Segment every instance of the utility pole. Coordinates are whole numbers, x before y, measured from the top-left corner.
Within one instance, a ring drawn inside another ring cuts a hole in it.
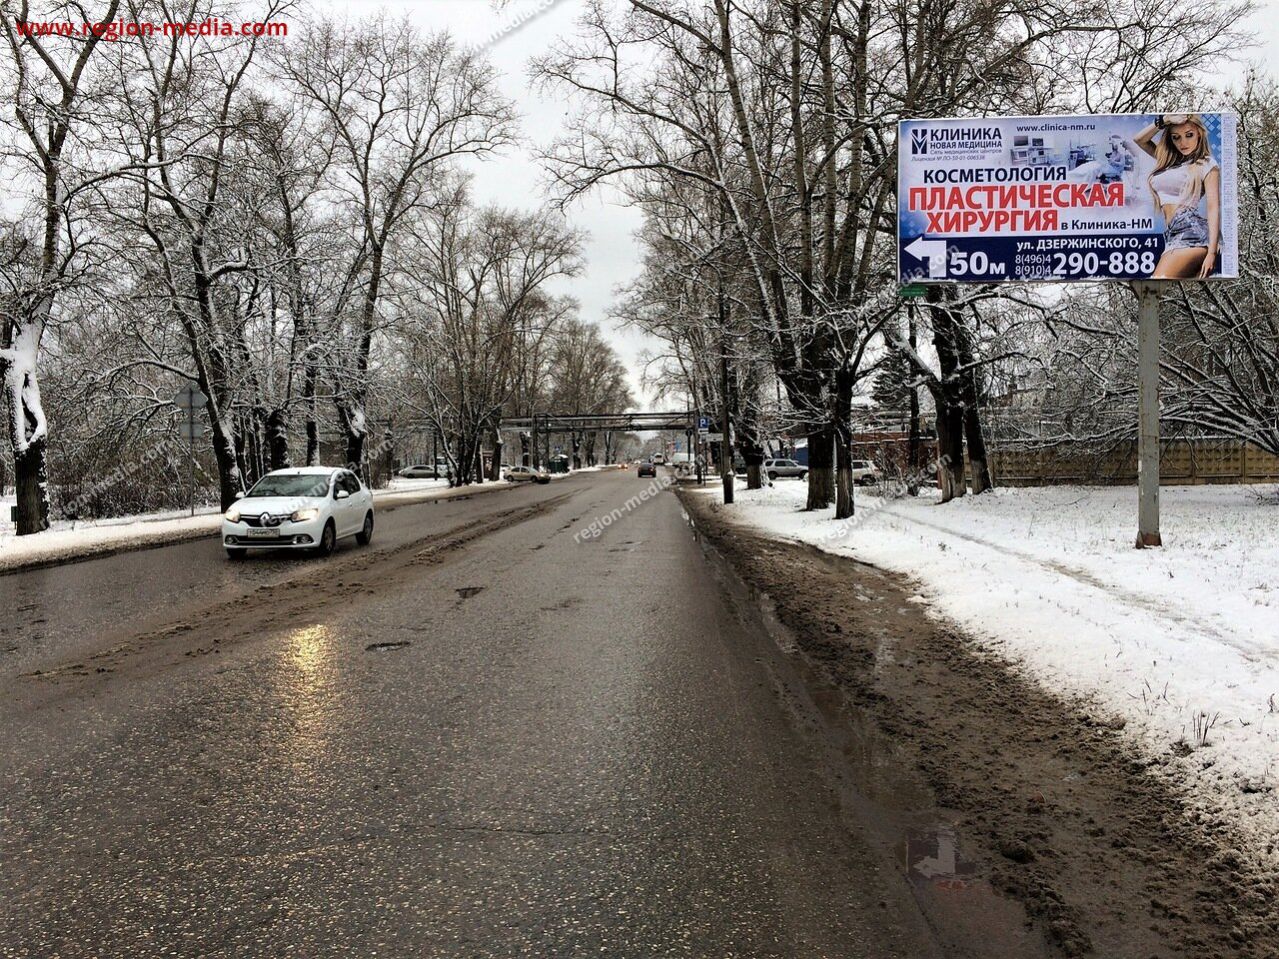
[[[1160,464],[1159,419],[1159,284],[1155,282],[1139,282],[1134,284],[1139,303],[1138,330],[1138,523],[1137,548],[1161,547],[1159,507]]]
[[[732,446],[730,440],[731,422],[729,408],[729,377],[728,360],[725,341],[721,338],[721,399],[722,411],[721,422],[720,461],[723,490],[723,501],[726,505],[734,503],[734,477],[732,461]]]

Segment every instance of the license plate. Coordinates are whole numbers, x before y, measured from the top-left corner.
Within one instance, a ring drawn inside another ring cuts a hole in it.
[[[248,538],[253,538],[272,539],[279,538],[279,534],[277,530],[273,529],[257,528],[250,528],[246,531]]]

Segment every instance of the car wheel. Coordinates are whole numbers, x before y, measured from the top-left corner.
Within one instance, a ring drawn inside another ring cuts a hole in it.
[[[326,524],[322,532],[319,543],[315,550],[316,555],[323,557],[329,556],[334,552],[336,545],[336,535],[335,528],[332,518]]]
[[[239,561],[245,558],[247,550],[240,548],[227,548],[226,553],[229,560],[235,561]]]
[[[362,546],[367,546],[371,541],[374,525],[373,513],[370,511],[366,513],[362,529],[356,536],[357,543]]]
[[[807,471],[802,471],[797,474],[797,478],[801,481],[805,479],[807,475]]]
[[[776,480],[779,474],[775,471],[769,471],[767,474],[769,480],[772,481]]]

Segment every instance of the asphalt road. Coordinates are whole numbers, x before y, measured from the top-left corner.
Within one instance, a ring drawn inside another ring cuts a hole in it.
[[[951,957],[884,852],[847,822],[820,749],[782,701],[752,610],[721,585],[669,490],[627,510],[625,501],[650,485],[630,471],[576,476],[548,485],[381,512],[373,547],[345,546],[327,561],[259,556],[232,566],[212,539],[0,578],[0,604],[13,614],[0,638],[0,782],[0,957],[298,956]],[[621,510],[597,539],[574,538],[589,521]]]

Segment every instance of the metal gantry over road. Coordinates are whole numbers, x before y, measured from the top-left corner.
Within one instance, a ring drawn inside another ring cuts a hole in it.
[[[540,465],[542,441],[549,444],[550,435],[563,434],[579,437],[587,433],[660,431],[684,432],[691,445],[695,439],[700,443],[699,434],[702,417],[695,409],[680,411],[611,413],[537,413],[530,416],[505,418],[500,425],[501,430],[531,435],[532,465]]]

